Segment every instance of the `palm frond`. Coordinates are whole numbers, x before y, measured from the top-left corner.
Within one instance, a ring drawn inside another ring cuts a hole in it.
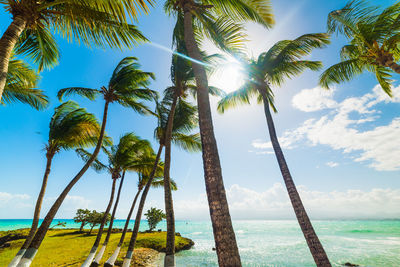
[[[361,74],[365,67],[361,64],[359,59],[352,59],[340,62],[332,66],[327,69],[321,74],[319,82],[321,86],[328,89],[330,85],[334,83],[340,83],[345,81],[349,81],[359,74]]]
[[[243,30],[243,25],[236,23],[228,16],[221,16],[216,18],[209,12],[199,12],[196,17],[198,19],[198,23],[197,27],[202,30],[203,34],[209,38],[215,45],[224,51],[231,53],[238,53],[244,49],[244,43],[246,36]]]
[[[44,110],[48,105],[48,98],[43,91],[35,88],[37,84],[39,77],[36,72],[27,65],[27,64],[20,60],[14,59],[12,55],[9,66],[7,74],[7,78],[2,97],[1,102],[4,105],[19,102],[30,105],[32,107],[38,110]]]
[[[171,141],[182,149],[189,152],[198,152],[202,150],[201,140],[200,135],[199,133],[193,134],[172,133],[172,137]]]
[[[90,166],[94,170],[98,173],[108,170],[108,169],[109,168],[98,160],[96,158]],[[79,148],[77,149],[75,149],[76,154],[85,162],[88,162],[89,160],[92,155],[91,153],[83,149]]]
[[[49,143],[53,144],[60,148],[67,149],[81,148],[93,146],[97,144],[100,131],[100,127],[99,123],[94,115],[87,112],[84,108],[80,108],[78,104],[72,101],[67,101],[56,108],[50,122],[49,129],[50,127],[49,136]],[[109,137],[105,137],[104,144],[112,143]]]
[[[391,80],[392,76],[388,70],[386,68],[382,67],[375,66],[375,74],[378,81],[385,93],[391,97],[393,97],[391,87],[392,89],[392,84],[393,80],[392,79]]]
[[[367,1],[363,0],[352,0],[347,3],[342,9],[336,10],[329,13],[327,23],[327,28],[329,33],[339,33],[344,35],[350,38],[353,34],[357,33],[357,23],[363,22],[367,23],[371,21],[376,13],[377,7],[368,5]]]
[[[24,31],[21,35],[14,49],[15,53],[25,55],[32,59],[34,63],[38,65],[38,70],[41,71],[44,69],[48,69],[56,65],[58,62],[60,55],[59,49],[56,41],[52,35],[48,28],[40,27],[34,28],[29,28]]]
[[[213,9],[220,15],[224,15],[232,17],[236,21],[244,22],[248,21],[252,21],[260,24],[267,28],[271,28],[275,23],[273,14],[272,9],[271,1],[267,0],[227,0],[223,1],[215,0],[204,0],[205,3],[213,5],[214,7]]]
[[[258,93],[255,87],[256,86],[254,86],[247,82],[237,90],[229,93],[218,102],[218,106],[217,108],[218,112],[223,113],[224,113],[226,109],[231,108],[233,108],[239,105],[248,104],[250,104],[250,101],[251,97],[256,96]]]
[[[79,87],[70,87],[68,88],[60,89],[57,94],[58,99],[61,101],[62,101],[64,97],[67,97],[73,95],[79,95],[89,99],[90,100],[94,100],[103,93],[99,90],[89,88]]]
[[[281,86],[285,80],[285,78],[291,78],[302,73],[303,72],[308,69],[314,71],[320,70],[322,67],[322,62],[318,61],[298,60],[297,61],[287,62],[283,62],[272,69],[268,74],[268,81],[278,86]]]
[[[60,33],[70,41],[74,40],[79,43],[82,43],[89,47],[95,46],[100,47],[114,47],[118,48],[127,47],[131,47],[136,44],[147,40],[135,26],[126,23],[125,11],[121,1],[103,1],[98,0],[94,1],[69,1],[61,5],[54,5],[53,10],[46,11],[52,15],[49,18],[49,26],[53,27],[56,31]]]

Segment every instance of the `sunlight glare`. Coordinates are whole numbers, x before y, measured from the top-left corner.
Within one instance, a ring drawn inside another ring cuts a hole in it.
[[[210,81],[210,85],[215,86],[223,90],[227,93],[233,92],[239,88],[243,83],[244,77],[242,72],[240,63],[234,60],[233,60],[225,64],[211,76]]]

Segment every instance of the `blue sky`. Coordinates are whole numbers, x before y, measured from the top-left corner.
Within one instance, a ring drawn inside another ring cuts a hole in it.
[[[317,88],[319,72],[305,72],[302,76],[287,81],[281,88],[275,88],[276,104],[279,112],[273,117],[290,169],[308,210],[313,218],[399,218],[400,192],[400,127],[398,111],[400,107],[400,86],[394,89],[396,97],[391,100],[381,93],[372,74],[365,74],[351,82],[339,85],[327,93]],[[90,49],[58,38],[62,54],[59,65],[52,70],[43,72],[40,87],[50,96],[51,106],[45,111],[39,112],[20,104],[0,107],[1,129],[0,159],[1,165],[0,218],[31,218],[35,200],[39,190],[45,165],[44,147],[48,130],[48,123],[54,109],[59,103],[55,96],[58,89],[71,86],[83,86],[97,88],[106,84],[117,63],[125,56],[135,56],[139,58],[143,70],[156,73],[156,81],[152,83],[151,89],[161,91],[170,85],[169,71],[171,54],[146,43],[129,51]],[[215,112],[217,99],[212,99],[215,131],[221,159],[224,180],[232,215],[236,219],[294,218],[293,216],[275,157],[271,152],[265,119],[261,106],[255,103],[251,106],[244,106],[221,115]],[[257,25],[247,24],[249,54],[255,56],[266,50],[276,41],[293,38],[306,33],[325,31],[326,18],[329,11],[343,7],[346,1],[324,1],[312,0],[296,1],[287,0],[283,1],[272,1],[276,24],[273,30],[266,30]],[[175,148],[172,152],[173,158],[171,174],[181,189],[173,194],[177,219],[209,219],[206,201],[201,154],[189,154]],[[112,179],[106,174],[97,174],[90,169],[73,189],[57,215],[58,218],[72,218],[76,208],[105,209]],[[122,134],[132,131],[156,144],[153,139],[153,130],[157,122],[154,118],[140,116],[129,110],[115,104],[110,107],[107,131],[116,143]],[[82,163],[73,152],[63,152],[55,156],[44,203],[43,215],[63,188],[81,167]],[[153,42],[166,47],[171,47],[171,37],[174,21],[163,13],[160,3],[148,16],[139,17],[139,29]],[[333,36],[330,47],[312,52],[311,59],[321,60],[326,67],[339,61],[339,49],[346,41],[341,37]],[[127,176],[117,217],[123,219],[136,192],[136,175],[132,173]],[[236,86],[234,77],[238,75],[232,67],[211,78],[211,83],[230,92]],[[79,104],[100,117],[103,105],[102,101],[91,102],[78,98],[74,98]],[[149,193],[147,206],[163,207],[163,191],[158,189]],[[8,14],[0,12],[0,31],[3,32],[10,22]],[[379,1],[384,7],[395,1]],[[206,45],[208,51],[215,51],[213,47]]]

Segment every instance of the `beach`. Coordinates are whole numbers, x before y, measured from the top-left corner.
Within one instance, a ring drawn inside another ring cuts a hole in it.
[[[314,226],[333,265],[338,267],[347,262],[362,266],[375,267],[398,267],[400,260],[400,220],[332,220],[330,221],[313,221]],[[261,266],[310,267],[315,265],[298,225],[295,220],[276,220],[260,221],[233,221],[235,231],[243,266]],[[176,221],[176,232],[193,240],[196,244],[192,249],[176,253],[176,260],[177,266],[217,266],[217,260],[216,253],[213,249],[214,245],[211,223],[206,221]],[[0,220],[0,230],[23,228],[29,227],[30,220]],[[56,219],[55,221],[67,221],[67,228],[80,226],[71,220]],[[124,220],[117,220],[114,225],[117,229],[122,227]],[[166,230],[165,220],[159,224],[157,228]],[[141,231],[147,230],[147,224],[144,220],[141,224]],[[129,227],[133,227],[133,220]]]

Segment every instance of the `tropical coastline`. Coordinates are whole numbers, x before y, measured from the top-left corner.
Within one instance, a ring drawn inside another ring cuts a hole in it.
[[[347,262],[366,267],[397,267],[400,260],[400,220],[316,220],[314,224],[317,232],[329,250],[328,254],[334,266],[341,266]],[[248,267],[261,266],[309,267],[314,266],[313,259],[307,250],[306,245],[296,221],[292,220],[256,220],[252,221],[233,221],[243,265]],[[188,266],[192,267],[203,266],[217,266],[217,257],[213,250],[214,244],[211,223],[206,221],[176,221],[176,229],[182,236],[190,238],[196,244],[190,249],[176,253],[176,260],[177,266]],[[1,230],[9,223],[9,229],[29,225],[30,220],[13,220],[13,224],[7,220],[0,220]],[[66,227],[79,228],[79,225],[70,220],[64,220],[68,222]],[[166,222],[161,222],[156,228],[166,230]],[[116,220],[115,227],[120,228],[124,220]],[[142,221],[144,226],[140,231],[146,231],[146,222]]]
[[[301,0],[8,0],[0,2],[0,86],[1,151],[0,232],[0,266],[15,267],[97,267],[101,266],[224,267],[398,267],[400,262],[400,145],[400,79],[400,0],[339,0],[335,1]]]

